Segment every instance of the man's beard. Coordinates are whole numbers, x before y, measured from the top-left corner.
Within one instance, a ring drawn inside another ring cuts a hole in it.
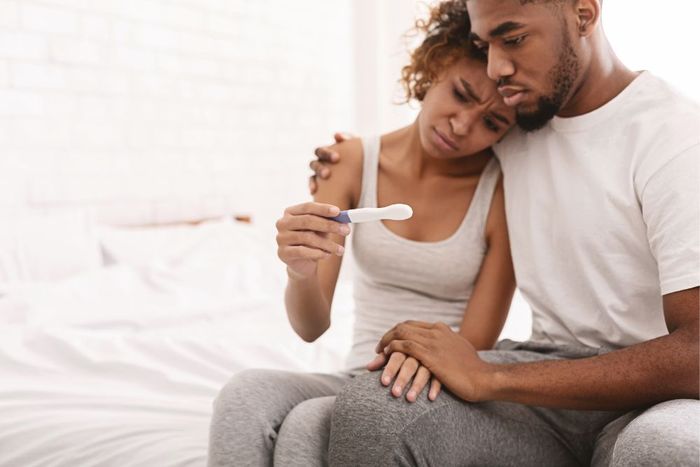
[[[571,44],[568,34],[564,30],[564,40],[562,44],[562,50],[559,57],[558,62],[552,69],[549,74],[554,91],[550,95],[546,96],[540,97],[537,103],[537,109],[532,112],[518,112],[516,108],[516,121],[518,126],[526,132],[531,132],[542,128],[559,112],[568,96],[575,81],[579,73],[579,64],[577,55]]]

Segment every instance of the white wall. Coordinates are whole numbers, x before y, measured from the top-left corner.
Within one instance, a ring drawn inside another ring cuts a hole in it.
[[[306,163],[314,143],[326,140],[333,129],[353,127],[352,60],[351,0],[93,0],[0,0],[0,210],[55,207],[88,206],[104,219],[116,222],[158,222],[232,211],[250,212],[262,219],[274,217],[289,200],[306,196]]]

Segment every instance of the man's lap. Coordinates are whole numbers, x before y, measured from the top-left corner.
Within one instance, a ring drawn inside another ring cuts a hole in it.
[[[596,443],[598,435],[608,423],[623,415],[619,412],[557,410],[504,402],[466,403],[444,390],[434,402],[427,399],[425,391],[414,405],[392,397],[387,389],[379,383],[379,373],[371,373],[357,377],[340,392],[334,410],[330,446],[330,459],[332,465],[343,465],[375,463],[385,465],[482,465],[487,464],[548,465],[589,464],[595,449],[612,449],[614,444]],[[564,358],[578,358],[592,356],[598,353],[598,349],[526,344],[504,343],[498,347],[513,349],[481,352],[482,359],[496,363],[509,363]],[[611,457],[597,453],[599,459]]]

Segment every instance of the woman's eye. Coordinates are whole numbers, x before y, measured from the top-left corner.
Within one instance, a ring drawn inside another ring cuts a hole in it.
[[[486,127],[491,131],[496,133],[500,131],[500,129],[498,125],[490,118],[486,116],[483,120]]]
[[[453,88],[453,94],[455,98],[459,101],[463,103],[466,103],[468,100],[462,93],[455,88]]]

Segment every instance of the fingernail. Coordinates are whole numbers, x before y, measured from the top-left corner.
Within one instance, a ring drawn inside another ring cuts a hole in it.
[[[382,378],[382,382],[384,385],[388,385],[389,384],[391,379],[390,378],[388,375],[383,375]]]
[[[400,386],[394,386],[393,391],[395,394],[400,395],[402,392],[402,387]]]
[[[342,246],[338,246],[337,253],[338,256],[342,256],[344,252],[344,247]]]
[[[340,209],[336,207],[333,207],[329,209],[329,215],[331,216],[335,216],[339,215],[340,211]]]
[[[407,397],[410,400],[414,400],[416,396],[416,395],[415,391],[412,390],[408,392]]]
[[[345,235],[349,234],[350,233],[350,229],[347,225],[343,224],[341,225],[340,225],[338,229],[340,234]]]

